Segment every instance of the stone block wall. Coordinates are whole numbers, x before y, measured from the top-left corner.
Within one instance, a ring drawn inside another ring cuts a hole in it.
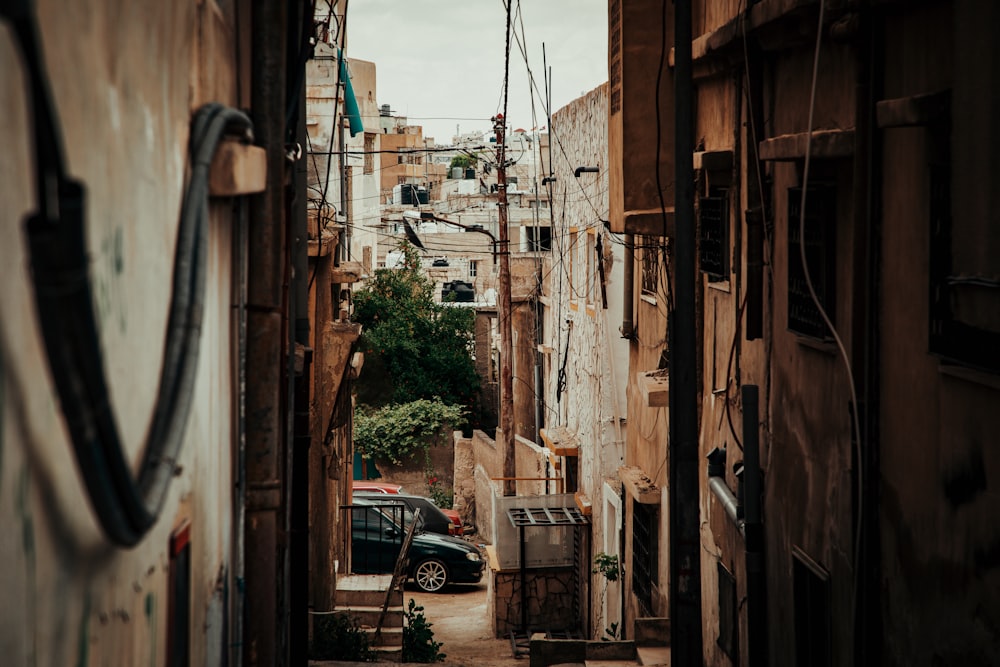
[[[522,629],[522,587],[524,594],[524,601],[527,606],[527,622],[529,629],[577,629],[581,620],[573,616],[576,572],[571,568],[540,568],[527,570],[524,583],[519,570],[490,570],[488,595],[490,620],[496,637],[508,636],[509,632]]]

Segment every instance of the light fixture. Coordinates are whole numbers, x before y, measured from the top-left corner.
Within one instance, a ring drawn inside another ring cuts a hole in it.
[[[596,166],[580,166],[575,169],[574,174],[575,178],[579,178],[581,173],[599,173],[600,168]]]

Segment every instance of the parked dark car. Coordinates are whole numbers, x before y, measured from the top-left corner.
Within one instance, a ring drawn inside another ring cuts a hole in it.
[[[408,528],[412,521],[415,509],[420,508],[421,529],[427,532],[449,535],[457,535],[457,529],[453,521],[438,508],[430,498],[401,493],[393,494],[357,490],[352,494],[356,498],[365,498],[374,503],[403,505],[403,526]]]
[[[412,578],[419,589],[426,592],[437,592],[450,583],[478,583],[482,576],[484,561],[478,548],[463,540],[452,536],[418,531],[413,538],[408,556],[408,577]],[[359,574],[379,574],[392,573],[405,535],[399,518],[401,506],[381,505],[364,498],[354,497],[352,508],[352,571]]]
[[[406,492],[401,485],[390,483],[383,483],[376,480],[353,480],[353,493],[361,492],[373,494],[405,494]],[[454,524],[454,528],[450,534],[455,535],[463,535],[466,531],[460,515],[456,510],[448,508],[440,508],[441,512]]]

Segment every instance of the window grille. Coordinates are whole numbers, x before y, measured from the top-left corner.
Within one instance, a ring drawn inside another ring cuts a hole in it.
[[[725,280],[728,276],[730,247],[729,246],[729,216],[727,190],[719,188],[714,190],[712,196],[704,197],[699,200],[700,237],[699,248],[701,271],[707,275],[710,280]]]
[[[800,238],[801,187],[788,188],[788,228],[787,325],[788,329],[802,335],[820,339],[828,337],[829,333],[818,308],[810,295],[799,248],[804,245],[810,276],[817,296],[831,322],[836,323],[835,309],[836,211],[836,187],[829,184],[813,184],[808,187],[804,238]]]
[[[374,153],[375,133],[365,133],[364,138],[364,151],[363,174],[374,174]]]
[[[655,298],[659,290],[659,280],[661,269],[661,256],[662,248],[656,245],[653,238],[649,237],[640,237],[643,239],[642,256],[642,264],[641,289],[643,294],[651,296]]]
[[[633,503],[633,536],[632,591],[638,603],[640,614],[644,616],[654,616],[653,603],[653,591],[658,581],[658,505],[640,503],[636,499]]]

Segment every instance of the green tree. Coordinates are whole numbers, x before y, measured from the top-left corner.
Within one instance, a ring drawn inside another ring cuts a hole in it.
[[[460,154],[453,157],[449,165],[448,174],[450,175],[453,168],[459,167],[463,169],[463,173],[466,168],[474,168],[477,163],[477,159],[471,155]]]
[[[399,268],[378,270],[365,287],[355,293],[353,319],[364,327],[359,346],[366,356],[365,369],[356,383],[359,402],[377,407],[439,397],[443,403],[470,408],[478,395],[479,383],[472,356],[475,315],[473,309],[443,306],[434,302],[434,284],[421,272],[419,255],[411,245],[403,244],[404,260]]]

